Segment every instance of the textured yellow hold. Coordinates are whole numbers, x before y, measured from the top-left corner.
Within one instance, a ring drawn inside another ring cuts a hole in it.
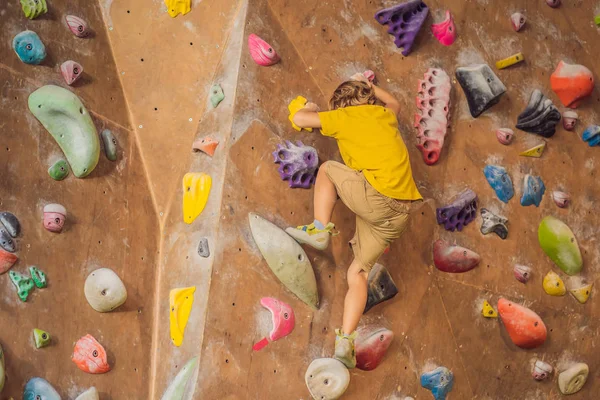
[[[543,287],[546,293],[553,296],[562,296],[566,294],[566,289],[564,283],[558,274],[550,270],[543,280]]]
[[[297,125],[292,121],[296,113],[306,105],[307,99],[302,96],[298,96],[298,97],[291,101],[288,107],[289,113],[290,111],[289,119],[292,124],[293,128],[299,132],[303,129]],[[303,128],[312,133],[313,128]]]
[[[496,62],[496,65],[497,69],[503,69],[518,63],[524,61],[524,57],[522,53],[518,53],[505,59]]]
[[[174,18],[180,14],[184,15],[191,11],[191,0],[164,0],[166,7],[167,5],[167,10],[170,16]]]
[[[487,300],[484,300],[482,307],[482,315],[487,318],[497,318],[498,316],[497,312],[492,307]]]
[[[172,289],[169,296],[170,310],[170,329],[171,339],[174,344],[179,347],[182,343],[184,337],[184,333],[191,311],[194,299],[195,287],[189,287],[187,288],[182,288]]]
[[[211,190],[212,180],[210,176],[204,173],[187,173],[183,178],[183,218],[185,223],[190,224],[201,214],[205,207]]]
[[[591,284],[575,289],[570,289],[570,293],[582,304],[586,303],[591,293],[592,288],[593,284]]]
[[[546,144],[545,142],[525,151],[519,154],[521,156],[533,157],[540,158],[542,155],[544,151]]]

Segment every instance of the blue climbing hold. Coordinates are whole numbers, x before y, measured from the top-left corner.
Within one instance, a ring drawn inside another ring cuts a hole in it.
[[[584,141],[586,141],[590,147],[596,146],[600,145],[600,126],[596,125],[590,125],[583,133],[582,137]]]
[[[45,59],[46,55],[45,47],[38,35],[35,32],[27,30],[16,35],[13,40],[13,48],[21,61],[27,64],[31,64],[36,65],[41,63]]]
[[[432,371],[421,374],[421,386],[432,391],[435,400],[445,400],[448,393],[452,390],[454,378],[453,374],[447,367],[438,367]]]
[[[507,203],[514,195],[514,190],[513,186],[512,181],[505,168],[499,166],[493,165],[487,165],[484,169],[484,174],[487,180],[496,193],[498,197],[502,202]]]
[[[534,204],[537,208],[541,202],[542,197],[545,192],[545,186],[543,182],[540,177],[535,177],[528,174],[524,177],[523,188],[523,193],[520,202],[522,206],[529,206]]]

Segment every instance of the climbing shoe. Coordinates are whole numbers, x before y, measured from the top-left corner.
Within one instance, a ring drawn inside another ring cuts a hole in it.
[[[304,225],[293,228],[291,227],[286,229],[286,232],[298,242],[303,244],[307,244],[318,250],[325,250],[329,244],[330,236],[334,236],[339,233],[333,229],[336,227],[331,222],[326,225],[324,229],[320,229],[316,228],[314,222],[309,225]]]
[[[356,367],[355,340],[357,334],[356,331],[350,335],[346,335],[342,333],[341,329],[336,329],[335,352],[334,358],[343,363],[348,369],[352,369]]]

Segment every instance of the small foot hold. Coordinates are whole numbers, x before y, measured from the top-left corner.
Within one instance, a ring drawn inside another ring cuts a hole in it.
[[[375,264],[369,273],[368,278],[368,295],[364,313],[368,312],[373,307],[394,297],[398,292],[397,286],[389,272],[382,264]]]
[[[511,22],[513,29],[517,32],[518,32],[522,29],[525,24],[527,19],[526,20],[526,16],[521,13],[518,12],[511,15]]]
[[[575,126],[578,120],[578,115],[575,111],[569,110],[567,110],[562,113],[563,123],[564,130],[571,131],[575,128]]]
[[[95,270],[88,275],[84,285],[84,292],[86,299],[91,307],[98,312],[104,313],[112,311],[125,303],[127,296],[127,291],[125,286],[117,274],[109,268],[101,268]]]
[[[471,189],[466,189],[454,198],[456,199],[449,205],[442,207],[436,209],[437,224],[444,224],[444,228],[449,231],[462,231],[463,227],[467,225],[475,219],[477,208],[477,196]]]
[[[498,316],[497,312],[496,312],[487,300],[484,300],[482,306],[482,315],[487,318],[497,318]]]
[[[198,245],[198,253],[201,257],[206,258],[210,257],[210,252],[209,243],[207,238],[201,238]]]
[[[504,145],[508,145],[513,141],[514,137],[514,132],[512,129],[506,128],[500,128],[496,130],[496,135],[499,142]]]
[[[524,57],[522,53],[519,52],[507,58],[500,60],[496,62],[496,68],[499,69],[503,69],[524,61]]]
[[[62,232],[65,222],[67,216],[67,212],[65,207],[59,204],[49,204],[44,207],[43,212],[43,224],[45,228],[49,231],[54,233],[58,233]]]
[[[473,118],[477,118],[485,111],[499,102],[500,98],[506,91],[506,87],[487,64],[480,64],[467,67],[459,67],[456,71],[456,77],[464,92],[468,102],[470,112]]]
[[[581,270],[583,266],[582,256],[576,239],[573,232],[565,223],[558,219],[551,216],[547,216],[541,222],[538,229],[538,238],[540,245],[546,254],[562,271],[571,276],[578,274]]]
[[[17,290],[17,293],[22,302],[26,302],[30,294],[34,290],[35,285],[32,279],[15,271],[9,271],[9,276],[11,281],[14,285]]]
[[[22,10],[26,18],[32,20],[43,14],[47,13],[48,10],[46,0],[20,0],[21,6],[22,6]]]
[[[517,346],[526,349],[532,349],[540,346],[545,342],[547,335],[547,329],[540,316],[528,308],[517,304],[503,298],[498,301],[498,311],[504,325],[513,343]]]
[[[279,56],[272,46],[271,47],[268,43],[258,36],[254,34],[250,34],[248,38],[248,44],[251,56],[256,63],[257,64],[263,66],[270,66],[276,64],[280,60]]]
[[[263,307],[270,311],[272,319],[272,328],[268,339],[264,338],[253,346],[253,350],[258,351],[265,347],[270,342],[278,340],[290,334],[293,330],[295,326],[295,315],[291,306],[284,302],[270,297],[264,297],[260,302]]]
[[[68,176],[69,172],[69,167],[66,161],[61,159],[57,161],[48,169],[48,173],[51,178],[57,181],[63,180]]]
[[[587,380],[589,373],[589,368],[587,364],[583,363],[577,363],[559,373],[558,378],[558,383],[559,389],[561,393],[566,395],[573,394],[581,390],[585,384]]]
[[[440,239],[435,242],[433,246],[433,254],[434,264],[437,269],[443,272],[454,273],[463,273],[471,270],[479,264],[481,257],[475,252],[463,247],[455,245],[452,245]]]
[[[579,303],[584,304],[588,301],[589,297],[591,294],[593,283],[587,284],[583,278],[573,277],[569,282],[569,291],[575,298]]]
[[[363,75],[369,82],[374,83],[376,82],[376,77],[374,71],[370,70],[365,70],[363,73]]]
[[[107,129],[104,129],[101,134],[105,154],[108,160],[113,161],[117,161],[117,143],[116,139],[111,131]]]
[[[480,230],[482,234],[486,235],[490,233],[496,233],[502,240],[506,239],[508,234],[508,230],[507,226],[508,220],[504,217],[496,215],[487,209],[482,207],[481,212],[482,220],[482,224]]]
[[[526,283],[527,283],[531,276],[532,272],[531,268],[527,266],[516,264],[513,270],[515,278],[516,279],[520,282],[525,284]]]
[[[546,145],[545,141],[543,143],[524,151],[519,154],[521,156],[540,158],[542,155],[546,146]]]
[[[338,360],[331,358],[320,358],[313,361],[308,368],[305,375],[305,382],[312,397],[316,400],[337,400],[344,394],[350,382],[350,375],[348,369]]]
[[[546,275],[543,280],[543,285],[544,291],[548,294],[552,296],[564,296],[566,293],[566,289],[563,281],[558,274],[550,270]]]
[[[211,88],[210,100],[213,107],[214,108],[215,108],[223,101],[225,97],[224,92],[220,84],[214,84]]]
[[[23,400],[61,400],[61,397],[48,381],[38,377],[34,377],[27,382],[24,389]]]
[[[557,124],[561,118],[561,114],[553,104],[551,100],[546,97],[542,92],[536,89],[532,93],[530,100],[526,108],[518,117],[516,127],[524,131],[537,134],[547,138],[552,137],[555,133]]]
[[[211,157],[213,157],[216,150],[219,144],[219,141],[209,136],[196,140],[193,144],[192,149],[195,152],[203,152]]]
[[[210,176],[204,173],[188,173],[184,175],[182,182],[183,188],[183,204],[182,208],[183,212],[183,218],[185,223],[190,224],[201,214],[207,204],[212,184],[212,180]]]
[[[582,65],[570,64],[560,61],[556,69],[551,76],[550,79],[552,89],[557,95],[564,106],[571,108],[577,108],[581,101],[592,93],[594,88],[594,78],[592,72],[586,67]]]
[[[81,76],[83,72],[83,66],[75,61],[69,60],[63,63],[60,68],[63,77],[67,85],[71,85],[78,80]]]
[[[456,28],[451,14],[449,10],[447,10],[445,16],[445,20],[440,23],[431,25],[431,29],[433,34],[439,42],[445,46],[449,46],[455,42],[456,36]]]
[[[79,369],[90,374],[100,374],[108,372],[111,369],[108,363],[105,349],[94,337],[88,334],[77,341],[72,357],[72,361],[76,364]]]
[[[536,360],[533,367],[532,373],[532,377],[537,381],[542,381],[547,379],[551,375],[553,371],[553,367],[549,364],[541,360]]]
[[[453,387],[454,379],[453,373],[447,367],[438,367],[432,371],[423,373],[420,378],[421,387],[431,390],[435,400],[444,400]]]
[[[591,125],[583,132],[582,139],[591,147],[600,145],[600,126],[596,125]]]
[[[545,186],[543,182],[540,177],[536,177],[528,174],[524,178],[523,185],[523,189],[522,196],[520,202],[521,206],[527,206],[534,205],[539,208],[543,196],[545,192]]]
[[[39,349],[45,347],[49,345],[51,341],[51,337],[49,333],[40,329],[35,328],[34,330],[33,328],[33,335],[35,343],[36,348]]]
[[[288,106],[289,114],[288,118],[291,123],[293,128],[297,131],[301,131],[303,129],[307,130],[308,132],[312,132],[313,128],[301,128],[295,124],[293,120],[296,114],[299,110],[304,108],[308,101],[307,99],[302,96],[298,96],[290,102]]]
[[[394,338],[394,333],[390,330],[377,325],[366,325],[357,329],[357,336],[355,341],[356,363],[356,367],[365,371],[370,371],[375,369],[382,361],[386,353]]]
[[[165,6],[166,4],[168,14],[173,18],[177,17],[179,14],[184,15],[191,11],[191,0],[164,0]]]
[[[569,205],[571,198],[571,197],[568,193],[560,191],[553,191],[552,193],[552,197],[556,205],[560,208],[565,208]]]
[[[80,38],[83,38],[89,35],[90,31],[86,21],[79,17],[72,15],[66,15],[65,20],[70,31],[76,36]]]
[[[316,172],[318,165],[318,154],[316,149],[310,146],[305,145],[299,140],[295,144],[287,140],[285,145],[278,144],[276,149],[272,154],[274,158],[274,163],[279,164],[278,171],[282,180],[288,180],[290,188],[302,188],[309,189],[314,183],[316,179]]]
[[[15,36],[12,43],[13,49],[21,61],[27,64],[36,65],[40,64],[46,57],[46,50],[44,45],[39,37],[35,32],[27,30],[20,33]]]
[[[416,38],[429,13],[429,9],[423,1],[419,0],[411,0],[392,7],[378,11],[375,15],[375,19],[382,25],[388,25],[388,33],[395,37],[394,43],[398,48],[402,48],[401,52],[405,57],[410,54]]]
[[[45,273],[37,268],[36,266],[30,266],[29,269],[30,274],[32,279],[34,283],[37,288],[46,288],[47,286],[47,278]]]
[[[169,294],[170,312],[170,328],[171,340],[175,346],[180,347],[183,341],[185,329],[192,309],[196,287],[188,287],[186,288],[182,288],[172,289]]]
[[[0,225],[0,247],[4,250],[8,252],[13,253],[16,251],[16,246],[15,242],[11,236],[1,223]]]

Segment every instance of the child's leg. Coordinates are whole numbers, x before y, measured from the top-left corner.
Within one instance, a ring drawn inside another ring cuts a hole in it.
[[[349,288],[346,295],[344,305],[342,330],[344,334],[349,335],[353,333],[356,329],[360,319],[365,309],[367,300],[368,290],[367,282],[368,274],[363,270],[361,265],[355,257],[347,272],[347,279]]]
[[[325,226],[330,222],[337,198],[338,195],[335,186],[331,181],[325,171],[328,167],[329,162],[324,162],[318,172],[316,179],[314,193],[314,219],[318,221]]]

